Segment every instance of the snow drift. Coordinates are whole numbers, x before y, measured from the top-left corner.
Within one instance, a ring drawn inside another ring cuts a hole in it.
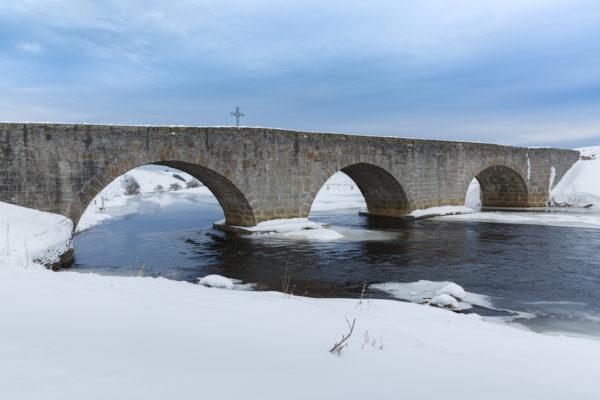
[[[550,200],[552,204],[580,207],[591,206],[600,207],[600,146],[579,149],[582,159],[576,162],[574,166],[569,169],[563,178],[552,190],[550,196]]]
[[[35,263],[49,265],[59,261],[60,256],[72,248],[71,236],[73,227],[70,219],[63,216],[0,202],[0,267],[8,266],[21,268],[31,266]]]

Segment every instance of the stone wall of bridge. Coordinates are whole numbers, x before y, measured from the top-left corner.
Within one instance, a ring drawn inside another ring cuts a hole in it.
[[[278,218],[307,217],[317,193],[329,177],[341,170],[354,180],[364,196],[370,213],[383,216],[400,216],[415,210],[434,206],[463,204],[469,183],[475,176],[481,184],[483,205],[513,207],[542,206],[546,204],[552,175],[556,184],[580,156],[576,151],[546,148],[527,148],[478,143],[456,142],[301,132],[259,128],[165,127],[0,123],[0,201],[11,203],[69,216],[76,224],[90,202],[109,182],[133,168],[148,164],[162,164],[185,171],[203,182],[215,195],[223,208],[228,225],[252,226],[262,221]]]

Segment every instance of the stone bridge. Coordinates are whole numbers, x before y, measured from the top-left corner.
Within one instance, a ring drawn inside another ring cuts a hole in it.
[[[363,194],[370,214],[391,217],[402,216],[414,210],[444,205],[462,205],[470,182],[474,177],[480,182],[483,205],[497,207],[536,207],[546,205],[550,189],[579,158],[577,151],[548,148],[525,148],[490,144],[302,132],[260,128],[169,127],[3,123],[0,127],[0,201],[64,215],[72,219],[75,227],[90,202],[110,182],[133,168],[148,164],[158,164],[176,168],[190,174],[206,185],[218,199],[229,225],[252,226],[262,221],[280,218],[307,217],[317,192],[334,173],[342,171],[352,178]]]

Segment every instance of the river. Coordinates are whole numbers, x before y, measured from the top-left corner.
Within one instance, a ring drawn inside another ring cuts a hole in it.
[[[451,281],[463,286],[467,291],[485,296],[491,305],[484,307],[476,306],[469,310],[488,317],[526,326],[534,331],[600,337],[600,229],[490,223],[464,221],[379,219],[360,216],[353,210],[311,213],[311,220],[328,223],[346,237],[334,242],[320,242],[264,236],[254,237],[221,232],[212,228],[212,223],[224,217],[219,205],[202,202],[177,203],[160,208],[149,202],[138,208],[143,212],[107,222],[75,236],[75,271],[115,275],[142,275],[189,281],[210,274],[216,274],[253,284],[256,290],[282,290],[282,278],[288,275],[293,294],[320,297],[360,297],[365,283],[367,287],[363,297],[393,298],[392,294],[368,286],[373,284],[427,281]]]

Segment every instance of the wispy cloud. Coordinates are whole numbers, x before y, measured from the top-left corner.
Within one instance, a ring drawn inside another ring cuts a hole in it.
[[[20,43],[15,46],[19,49],[23,51],[36,54],[42,52],[42,47],[37,43]]]
[[[231,106],[240,105],[247,111],[245,122],[251,125],[272,125],[297,129],[328,130],[407,135],[524,144],[596,140],[594,113],[600,109],[600,4],[592,0],[508,0],[494,3],[475,0],[330,1],[248,1],[134,0],[130,1],[4,0],[0,5],[0,62],[0,120],[30,115],[27,119],[46,118],[50,108],[54,117],[77,122],[78,117],[89,122],[227,124]]]

